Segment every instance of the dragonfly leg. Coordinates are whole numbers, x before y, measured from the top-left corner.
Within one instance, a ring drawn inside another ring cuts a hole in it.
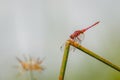
[[[78,41],[78,43],[81,43],[82,40],[78,37],[76,37]]]

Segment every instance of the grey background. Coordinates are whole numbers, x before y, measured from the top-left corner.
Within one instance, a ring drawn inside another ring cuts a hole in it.
[[[89,30],[85,33],[85,38],[81,45],[83,45],[87,48],[108,59],[112,62],[118,65],[120,65],[119,60],[120,62],[120,57],[119,59],[120,53],[120,37],[119,33],[120,27],[119,28],[120,22],[120,8],[119,10],[120,4],[119,6],[120,1],[118,0],[63,0],[0,0],[0,80],[24,80],[28,79],[29,75],[27,72],[21,76],[16,78],[16,74],[20,72],[14,67],[14,66],[19,64],[16,59],[15,57],[17,56],[23,59],[23,55],[31,55],[35,57],[40,57],[41,59],[45,57],[45,59],[42,65],[44,65],[46,69],[41,73],[39,73],[35,72],[35,75],[38,80],[58,80],[59,72],[62,59],[63,53],[64,52],[60,51],[60,46],[68,39],[70,34],[74,32],[76,30],[84,28],[92,24],[97,21],[100,21],[100,24],[93,28]],[[94,59],[80,51],[76,50],[75,52],[70,52],[65,79],[66,80],[88,80],[86,79],[93,80],[119,80],[120,78],[120,73],[98,61]]]

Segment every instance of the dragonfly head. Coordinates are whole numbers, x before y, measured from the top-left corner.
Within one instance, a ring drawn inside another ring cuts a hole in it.
[[[70,38],[73,39],[74,39],[74,35],[70,35]]]

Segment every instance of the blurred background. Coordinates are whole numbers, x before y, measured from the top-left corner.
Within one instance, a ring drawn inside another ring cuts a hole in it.
[[[99,24],[95,27],[89,30],[85,33],[85,38],[83,42],[82,43],[83,46],[91,50],[101,56],[109,60],[115,64],[120,66],[120,57],[119,59],[120,53],[120,37],[119,33],[120,27],[120,8],[119,10],[120,4],[119,6],[120,1],[118,0],[0,0],[0,80],[26,80],[29,75],[24,74],[19,77],[15,77],[19,72],[14,66],[18,65],[20,63],[16,60],[16,56],[22,59],[23,59],[23,55],[30,55],[36,57],[40,57],[40,60],[41,59],[45,58],[42,64],[45,68],[45,70],[40,73],[39,72],[34,74],[34,75],[37,79],[38,80],[58,80],[59,73],[62,59],[63,55],[63,51],[60,50],[60,46],[65,43],[65,41],[70,37],[68,36],[76,30],[81,29],[82,29],[92,24],[97,21],[100,21],[100,24]],[[93,80],[119,80],[120,78],[120,73],[117,71],[89,56],[81,51],[77,50],[74,52],[70,52],[67,68],[65,76],[65,80],[88,80],[86,79]]]

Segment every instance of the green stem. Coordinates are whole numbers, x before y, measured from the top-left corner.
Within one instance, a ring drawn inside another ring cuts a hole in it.
[[[102,57],[98,55],[84,47],[80,45],[76,42],[70,39],[68,40],[67,41],[65,46],[64,53],[62,63],[60,71],[59,80],[64,80],[64,78],[66,67],[67,62],[68,58],[69,51],[70,45],[71,45],[80,50],[91,56],[96,59],[104,63],[114,69],[120,72],[120,67],[116,65]]]
[[[80,45],[72,40],[67,40],[70,41],[70,44],[80,50],[86,53],[91,56],[104,63],[114,69],[120,72],[120,67],[116,65],[102,57],[98,55],[84,47]]]
[[[67,41],[65,46],[63,58],[61,67],[60,71],[59,80],[64,80],[64,78],[66,67],[67,62],[68,58],[70,45],[69,41]]]

